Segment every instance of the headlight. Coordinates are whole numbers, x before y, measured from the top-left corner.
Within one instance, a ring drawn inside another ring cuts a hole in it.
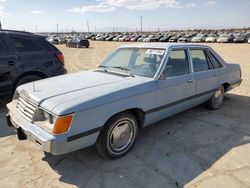
[[[64,116],[57,117],[41,109],[37,110],[37,111],[35,115],[34,122],[34,123],[39,126],[45,130],[50,133],[57,134],[62,134],[68,132],[69,128],[70,128],[73,117],[73,114]]]

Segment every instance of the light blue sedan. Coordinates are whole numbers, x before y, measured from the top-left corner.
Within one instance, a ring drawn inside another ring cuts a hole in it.
[[[148,43],[122,46],[114,52],[95,70],[55,77],[23,85],[17,89],[11,103],[7,104],[8,109],[7,120],[9,125],[17,129],[18,138],[22,140],[28,138],[40,145],[42,149],[55,155],[63,154],[87,147],[95,144],[100,154],[110,158],[117,158],[125,155],[134,145],[139,129],[175,114],[205,102],[207,108],[213,110],[217,109],[223,104],[224,93],[241,84],[241,70],[238,64],[228,64],[216,53],[209,47],[203,45],[187,44],[162,44]]]

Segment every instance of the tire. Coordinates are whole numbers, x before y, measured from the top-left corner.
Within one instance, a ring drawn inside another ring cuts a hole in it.
[[[86,46],[86,48],[89,48],[89,46]]]
[[[212,110],[216,110],[218,109],[222,106],[224,98],[224,93],[225,95],[224,88],[222,85],[218,88],[217,88],[213,95],[206,103],[207,110],[208,109]]]
[[[34,75],[28,75],[30,76],[26,76],[20,79],[17,83],[15,87],[15,89],[19,86],[30,82],[35,81],[42,79],[41,77]]]
[[[124,113],[121,113],[114,116],[105,124],[103,129],[102,130],[96,143],[96,146],[97,150],[103,157],[112,159],[119,158],[127,154],[134,144],[135,141],[138,133],[138,126],[137,121],[134,115],[128,112]]]

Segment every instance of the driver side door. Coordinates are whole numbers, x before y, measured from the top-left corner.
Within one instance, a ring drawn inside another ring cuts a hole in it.
[[[193,73],[192,74],[188,53],[188,49],[184,48],[171,49],[169,57],[167,61],[161,77],[157,82],[157,86],[158,88],[156,93],[157,107],[150,111],[152,121],[156,121],[170,116],[186,109],[193,105],[194,101],[193,97],[195,94],[195,81]]]

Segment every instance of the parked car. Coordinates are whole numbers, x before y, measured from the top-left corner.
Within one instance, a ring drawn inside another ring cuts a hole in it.
[[[126,41],[124,40],[129,36],[126,35],[121,37],[117,40],[120,42]]]
[[[206,39],[208,35],[207,34],[203,34],[201,33],[192,38],[191,42],[196,43],[205,42]]]
[[[213,34],[209,34],[205,41],[206,42],[216,42],[218,38],[218,35],[216,34],[211,33]]]
[[[114,37],[115,39],[116,35],[111,35],[104,40],[108,41],[112,41]]]
[[[67,41],[66,46],[72,48],[72,47],[75,48],[80,48],[84,47],[89,48],[90,43],[89,43],[88,39],[83,38],[79,39],[77,38],[73,38],[75,39],[69,39],[71,40]]]
[[[67,73],[64,67],[64,58],[63,53],[58,50],[55,46],[48,42],[44,36],[36,35],[32,33],[16,31],[6,30],[0,30],[0,98],[12,95],[17,87],[22,84],[41,79],[59,75]]]
[[[193,34],[188,34],[186,35],[185,35],[178,39],[178,42],[182,42],[183,43],[187,42],[191,42],[191,41],[194,36]]]
[[[148,35],[147,37],[143,39],[143,42],[155,42],[158,40],[156,40],[154,35]]]
[[[163,36],[163,37],[159,39],[159,42],[168,42],[169,40],[172,36],[173,35],[167,35]]]
[[[247,34],[238,34],[233,36],[235,37],[233,40],[234,43],[242,43],[246,42],[248,37],[247,38]]]
[[[113,38],[113,41],[119,41],[120,38],[124,36],[122,35],[118,35],[118,36]]]
[[[233,42],[234,38],[234,35],[232,34],[222,34],[217,40],[218,43],[228,43]]]
[[[169,40],[169,42],[177,42],[180,37],[181,39],[182,35],[179,34],[177,35],[172,36]]]
[[[57,77],[35,82],[18,87],[11,103],[7,104],[8,111],[7,118],[8,125],[16,128],[19,140],[29,138],[36,143],[45,151],[57,155],[66,153],[90,146],[95,144],[100,154],[110,158],[116,158],[124,156],[134,145],[139,129],[177,113],[193,107],[202,103],[206,103],[207,108],[214,110],[220,108],[223,102],[224,94],[241,83],[241,70],[238,64],[228,64],[216,53],[209,47],[202,45],[182,45],[161,43],[141,44],[134,43],[119,48],[113,53],[95,70]]]
[[[133,37],[129,40],[132,42],[136,42],[138,39],[139,37],[140,39],[141,35],[138,35]]]

